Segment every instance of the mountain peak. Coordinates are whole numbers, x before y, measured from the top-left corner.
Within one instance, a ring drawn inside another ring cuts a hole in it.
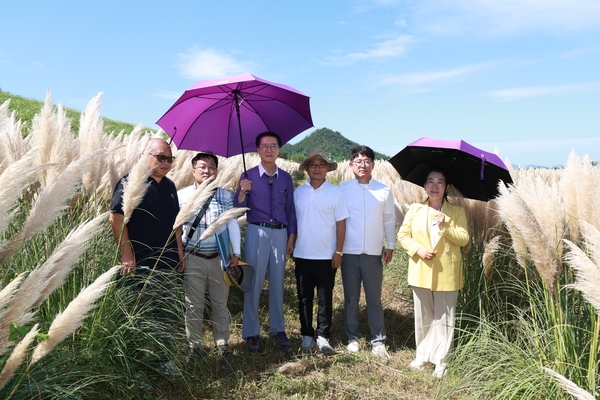
[[[309,151],[314,149],[319,148],[325,151],[332,160],[337,161],[341,161],[349,159],[351,149],[360,145],[359,143],[351,141],[343,136],[340,132],[334,131],[328,128],[318,128],[296,144],[287,144],[283,146],[280,152],[280,157],[294,161],[301,162]],[[389,157],[383,154],[375,152],[376,159],[388,159]]]

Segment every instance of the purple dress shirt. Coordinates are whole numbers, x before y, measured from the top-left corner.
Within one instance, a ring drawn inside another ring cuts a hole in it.
[[[234,199],[234,205],[237,207],[247,207],[251,209],[247,212],[247,221],[250,223],[259,223],[282,224],[287,225],[287,234],[289,235],[297,232],[297,226],[295,210],[293,202],[293,182],[289,173],[278,168],[278,172],[270,178],[266,173],[259,177],[259,166],[247,170],[247,177],[252,183],[252,190],[247,193],[244,201],[240,203],[238,199],[241,186],[238,186]],[[240,179],[246,179],[242,174]]]

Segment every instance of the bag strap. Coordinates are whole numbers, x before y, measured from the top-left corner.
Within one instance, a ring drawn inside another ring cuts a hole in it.
[[[186,241],[184,245],[184,250],[187,245],[190,239],[191,239],[197,228],[201,219],[205,214],[212,200],[216,194],[216,188],[211,195],[203,205],[202,207],[196,216],[195,220],[194,221],[189,230]]]

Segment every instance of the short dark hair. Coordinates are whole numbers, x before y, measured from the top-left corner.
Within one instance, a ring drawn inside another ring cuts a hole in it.
[[[280,136],[275,133],[270,131],[267,131],[260,134],[256,137],[255,143],[257,148],[260,147],[260,143],[262,138],[265,137],[271,137],[276,138],[279,147],[281,147],[282,143]]]
[[[200,152],[195,155],[192,159],[191,161],[193,169],[195,167],[198,160],[210,158],[214,160],[215,164],[215,165],[218,169],[218,160],[217,156],[213,153],[208,151],[204,152]]]
[[[375,154],[373,150],[369,147],[364,145],[361,145],[351,149],[350,154],[350,161],[352,161],[360,155],[364,155],[364,156],[369,158],[371,161],[375,161]]]

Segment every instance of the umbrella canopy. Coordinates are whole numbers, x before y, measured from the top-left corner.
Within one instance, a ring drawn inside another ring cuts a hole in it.
[[[179,149],[211,151],[216,154],[227,157],[247,152],[256,151],[255,139],[258,134],[268,131],[278,134],[285,143],[301,132],[313,126],[308,97],[302,93],[288,86],[267,81],[247,73],[223,79],[204,80],[195,84],[185,91],[181,96],[156,123],[168,134]]]
[[[466,197],[478,200],[487,201],[495,197],[499,194],[497,186],[500,181],[510,185],[513,181],[505,165],[497,155],[479,149],[461,140],[447,140],[428,138],[424,137],[412,143],[388,160],[404,180],[423,186],[425,182],[429,168],[433,166],[441,166],[448,172],[450,183]]]

